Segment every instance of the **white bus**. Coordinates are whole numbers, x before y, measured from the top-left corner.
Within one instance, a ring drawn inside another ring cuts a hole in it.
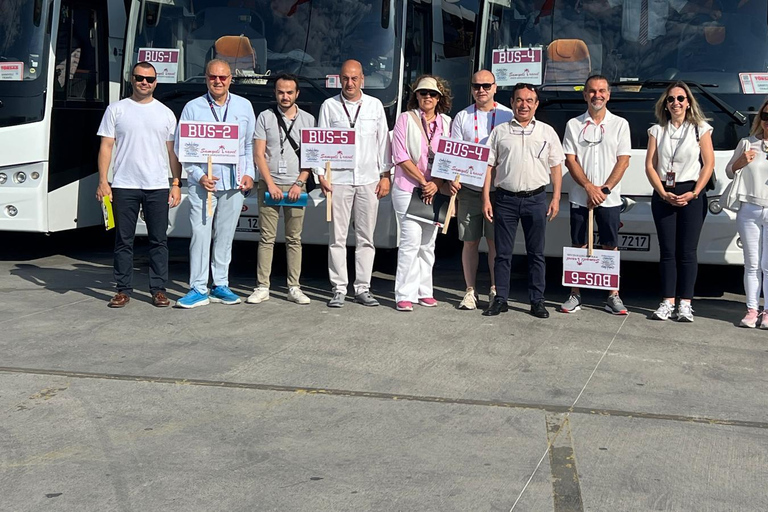
[[[0,4],[0,231],[53,232],[94,225],[102,222],[101,208],[94,198],[98,179],[96,160],[99,142],[95,132],[106,106],[119,98],[126,8],[124,0],[3,0]]]
[[[492,0],[485,4],[480,16],[478,67],[493,68],[493,50],[513,48],[542,48],[543,61],[527,69],[529,73],[540,73],[542,80],[538,118],[554,126],[562,138],[566,122],[586,110],[580,88],[587,76],[597,73],[604,75],[612,82],[612,94],[608,109],[630,121],[633,149],[630,165],[622,182],[624,208],[620,239],[624,260],[659,261],[658,242],[650,208],[651,190],[644,171],[647,130],[654,122],[653,111],[655,101],[670,81],[685,81],[691,88],[711,120],[716,161],[715,169],[718,182],[715,191],[708,192],[709,210],[699,245],[699,262],[711,264],[744,264],[733,212],[719,210],[717,199],[728,181],[724,169],[739,139],[747,135],[754,115],[765,97],[760,88],[760,80],[768,80],[768,5],[765,1],[747,0],[736,1],[664,0],[649,2],[652,10],[648,19],[648,43],[638,43],[641,1],[628,0]],[[568,196],[563,194],[560,215],[547,228],[546,250],[548,256],[561,257],[562,246],[570,244]],[[511,87],[500,87],[497,99],[509,103]],[[566,193],[573,182],[567,176],[563,185]]]
[[[365,93],[379,98],[385,107],[390,127],[408,102],[408,85],[421,73],[433,73],[448,79],[452,84],[456,111],[470,102],[469,85],[476,46],[476,17],[480,5],[478,0],[244,0],[135,0],[128,18],[123,97],[130,94],[129,72],[142,49],[178,51],[178,61],[171,67],[159,66],[171,76],[157,86],[155,97],[170,107],[178,116],[186,102],[204,93],[206,89],[203,73],[207,61],[216,56],[229,60],[235,72],[231,91],[250,99],[257,114],[274,103],[274,84],[267,78],[287,71],[301,77],[299,105],[316,116],[323,100],[339,93],[338,74],[343,60],[356,59],[362,63],[365,75]],[[311,195],[302,240],[308,244],[327,244],[329,226],[325,219],[325,203],[318,187]],[[389,197],[381,201],[375,240],[377,247],[390,248],[398,246],[396,222]],[[252,194],[246,200],[236,239],[259,240],[257,198]],[[187,200],[171,211],[169,236],[191,237]],[[146,226],[139,221],[138,234],[146,234]],[[349,243],[354,245],[354,235],[351,229]],[[277,241],[284,241],[282,230]]]

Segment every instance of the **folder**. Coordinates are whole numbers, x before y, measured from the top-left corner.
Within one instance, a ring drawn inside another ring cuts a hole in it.
[[[308,200],[308,195],[306,192],[302,192],[299,197],[295,202],[290,202],[287,193],[283,194],[282,200],[278,201],[273,200],[269,192],[265,192],[265,204],[268,206],[275,206],[298,207],[306,207]]]
[[[413,190],[412,197],[406,212],[406,217],[417,221],[442,227],[446,220],[450,197],[439,193],[434,195],[432,204],[425,204],[422,199],[422,188],[417,188]]]
[[[102,210],[106,231],[115,228],[115,223],[112,204],[109,196],[104,196],[102,200]]]

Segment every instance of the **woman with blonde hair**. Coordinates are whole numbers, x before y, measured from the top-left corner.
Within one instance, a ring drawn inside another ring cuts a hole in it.
[[[408,102],[408,111],[399,115],[393,131],[392,156],[395,164],[394,183],[391,193],[393,206],[400,225],[400,240],[395,285],[396,309],[400,311],[412,311],[414,302],[426,307],[435,307],[437,303],[433,296],[432,271],[435,259],[434,253],[438,226],[417,221],[405,216],[415,188],[421,190],[421,197],[427,204],[431,203],[441,187],[450,194],[450,185],[438,178],[431,178],[431,166],[440,138],[450,136],[450,118],[446,113],[451,111],[451,94],[449,86],[443,79],[430,75],[423,75],[417,79],[412,88],[413,93]]]
[[[733,156],[726,167],[726,175],[734,180],[729,197],[735,197],[734,204],[727,206],[737,211],[736,219],[744,255],[744,279],[747,313],[739,324],[744,327],[755,328],[759,322],[759,302],[762,283],[764,297],[768,297],[768,184],[768,107],[768,98],[762,104],[752,124],[749,137],[742,139],[734,151]],[[759,327],[768,328],[765,318]]]
[[[682,322],[693,322],[693,310],[691,305],[698,268],[697,249],[700,235],[707,210],[705,188],[712,174],[714,166],[714,154],[711,133],[712,129],[688,86],[681,81],[669,85],[656,103],[655,112],[657,123],[648,130],[649,139],[646,160],[646,175],[654,190],[651,207],[659,242],[660,254],[660,267],[663,300],[651,317],[660,320],[666,320],[673,317]],[[676,297],[680,298],[676,313],[674,308]]]

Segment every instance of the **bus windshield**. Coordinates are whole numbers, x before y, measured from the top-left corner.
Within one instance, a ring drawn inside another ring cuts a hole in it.
[[[484,57],[486,67],[490,67],[492,49],[541,46],[543,50],[543,83],[569,85],[581,83],[591,74],[602,74],[612,82],[646,82],[650,80],[678,80],[694,82],[709,87],[718,94],[740,93],[742,89],[739,73],[765,73],[768,69],[768,4],[763,0],[491,0],[492,4],[487,23]]]
[[[44,0],[2,0],[0,4],[0,81],[29,81],[36,80],[41,74],[44,56],[43,52],[45,37],[45,25],[43,21],[44,10]]]
[[[175,82],[202,82],[206,62],[214,58],[222,58],[230,63],[236,82],[253,83],[248,77],[292,73],[317,82],[320,87],[338,87],[337,75],[344,60],[355,59],[362,62],[366,89],[386,89],[393,82],[394,58],[394,16],[388,0],[145,0],[141,3],[133,50],[135,63],[140,48],[178,49],[178,67]]]

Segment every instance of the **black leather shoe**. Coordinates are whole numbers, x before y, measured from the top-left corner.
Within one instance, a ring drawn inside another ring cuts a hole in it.
[[[508,312],[508,305],[506,301],[499,299],[495,299],[493,303],[481,314],[484,316],[494,316],[498,315],[503,312]]]
[[[532,315],[541,318],[547,318],[550,316],[544,305],[544,301],[535,302],[531,303],[531,309],[530,311]]]

